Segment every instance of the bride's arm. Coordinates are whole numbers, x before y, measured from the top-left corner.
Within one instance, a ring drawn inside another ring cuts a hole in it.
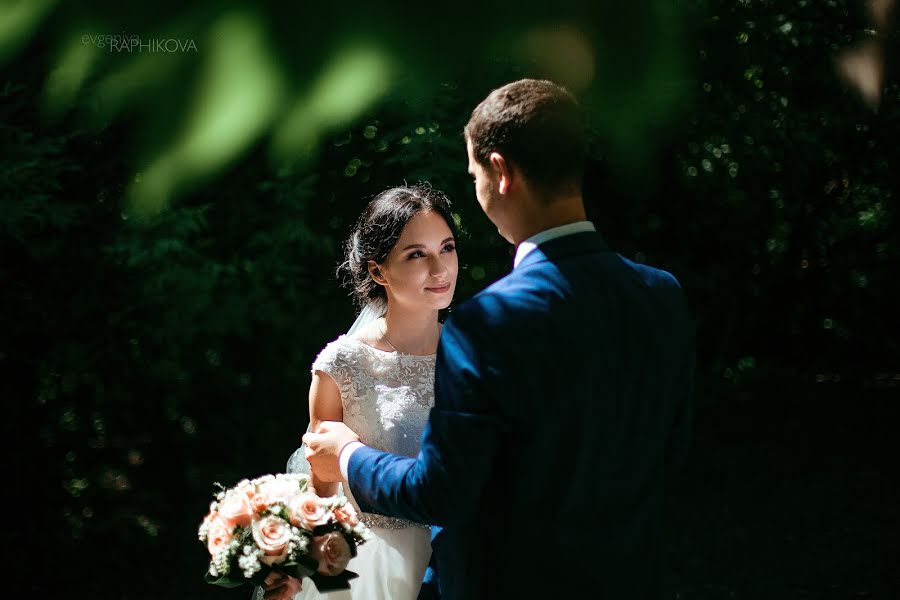
[[[309,395],[310,430],[315,432],[323,421],[343,421],[342,403],[339,389],[333,378],[323,371],[316,370],[313,374]],[[324,497],[336,495],[339,483],[330,483],[318,480],[313,470],[312,477],[312,484],[317,495]]]

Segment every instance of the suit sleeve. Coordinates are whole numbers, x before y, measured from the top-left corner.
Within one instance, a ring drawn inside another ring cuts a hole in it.
[[[666,470],[668,474],[674,474],[681,470],[686,462],[692,431],[694,379],[696,352],[694,330],[682,295],[679,299],[679,306],[683,321],[682,329],[684,338],[682,367],[679,373],[679,379],[676,391],[674,419],[667,446],[666,459]]]
[[[423,433],[420,452],[415,459],[388,454],[368,447],[356,450],[351,456],[348,472],[349,484],[355,498],[364,511],[381,513],[422,523],[444,526],[465,522],[477,507],[494,465],[494,461],[505,427],[499,408],[498,363],[488,361],[482,350],[486,345],[480,337],[486,329],[480,318],[465,317],[459,309],[443,328],[437,359],[435,383],[435,403]]]

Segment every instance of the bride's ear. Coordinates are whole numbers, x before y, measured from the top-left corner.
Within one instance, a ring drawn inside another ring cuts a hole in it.
[[[384,277],[378,264],[371,260],[367,264],[368,271],[372,279],[377,283],[382,286],[386,285],[386,281]]]

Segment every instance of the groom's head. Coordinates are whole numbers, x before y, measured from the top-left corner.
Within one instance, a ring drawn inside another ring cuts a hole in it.
[[[562,197],[580,196],[585,152],[585,136],[581,111],[575,98],[564,88],[546,80],[522,79],[496,89],[475,108],[464,130],[469,159],[469,170],[475,179],[477,199],[487,215],[498,227],[504,237],[510,238],[509,228],[504,226],[512,206],[521,205],[523,197],[539,205],[548,205]]]

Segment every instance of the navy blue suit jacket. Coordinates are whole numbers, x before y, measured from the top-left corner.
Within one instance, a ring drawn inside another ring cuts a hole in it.
[[[694,354],[692,328],[682,291],[676,279],[666,272],[631,262],[609,250],[598,233],[578,233],[548,241],[528,254],[514,271],[455,309],[442,331],[436,363],[435,403],[423,434],[420,454],[414,460],[363,447],[349,461],[349,486],[362,509],[443,527],[432,543],[442,595],[449,599],[545,596],[549,588],[579,588],[591,597],[616,599],[659,598],[664,595],[661,520],[664,474],[684,458],[689,431],[690,395]]]

